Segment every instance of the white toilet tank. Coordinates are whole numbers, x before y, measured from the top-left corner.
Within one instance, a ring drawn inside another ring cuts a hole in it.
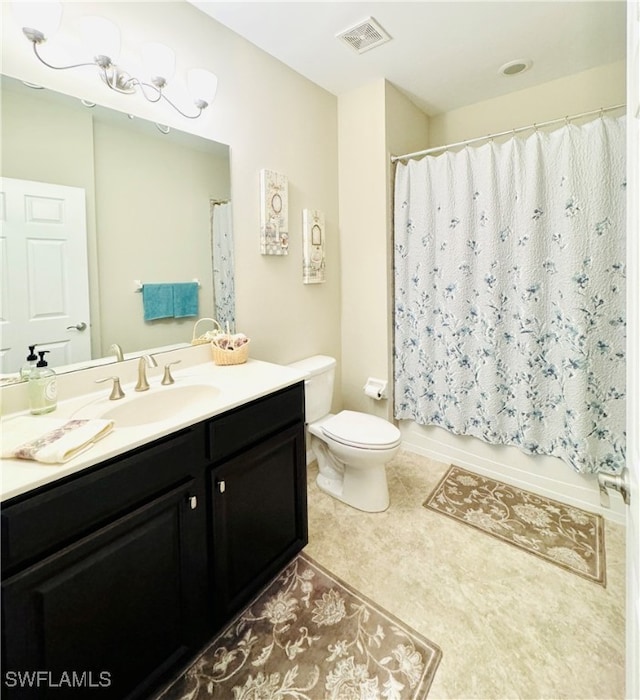
[[[305,381],[305,419],[308,424],[316,421],[330,413],[332,401],[336,362],[334,358],[323,355],[316,355],[291,364],[290,366],[308,373],[309,377]]]

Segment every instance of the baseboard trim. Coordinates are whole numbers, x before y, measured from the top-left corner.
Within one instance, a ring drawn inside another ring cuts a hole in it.
[[[603,508],[600,503],[597,479],[594,475],[583,475],[573,472],[568,465],[556,458],[527,455],[513,447],[489,445],[473,437],[456,436],[435,426],[421,426],[410,421],[401,421],[399,425],[403,437],[402,448],[410,452],[422,455],[444,463],[452,463],[480,474],[573,506],[598,514],[615,523],[625,525],[626,521],[625,505],[617,493],[610,493],[611,508]]]

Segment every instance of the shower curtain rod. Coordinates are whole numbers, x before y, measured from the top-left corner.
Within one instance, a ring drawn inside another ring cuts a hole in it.
[[[468,145],[474,143],[508,135],[512,135],[520,132],[532,129],[536,130],[541,127],[547,126],[561,122],[567,122],[596,114],[603,114],[607,112],[625,108],[625,104],[616,105],[585,112],[578,114],[555,119],[539,123],[534,123],[530,125],[466,140],[455,143],[452,143],[398,156],[391,156],[391,162],[394,163],[398,161],[426,155],[434,152],[447,150],[451,148]]]

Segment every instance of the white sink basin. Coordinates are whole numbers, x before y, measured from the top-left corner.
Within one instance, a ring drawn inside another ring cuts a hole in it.
[[[155,387],[145,392],[136,393],[132,392],[122,399],[114,400],[102,399],[80,409],[73,416],[77,418],[99,418],[115,421],[116,427],[133,427],[151,423],[167,421],[172,418],[179,418],[182,414],[195,412],[199,410],[205,411],[210,403],[220,393],[217,388],[207,385],[173,385],[166,387]]]

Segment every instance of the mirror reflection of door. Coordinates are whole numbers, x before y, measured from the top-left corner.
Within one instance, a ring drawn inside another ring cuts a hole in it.
[[[0,267],[2,274],[0,305],[0,373],[17,372],[28,354],[28,346],[38,344],[36,350],[49,350],[47,361],[51,367],[87,360],[91,356],[85,201],[85,191],[81,188],[7,178],[0,180],[2,226]]]

